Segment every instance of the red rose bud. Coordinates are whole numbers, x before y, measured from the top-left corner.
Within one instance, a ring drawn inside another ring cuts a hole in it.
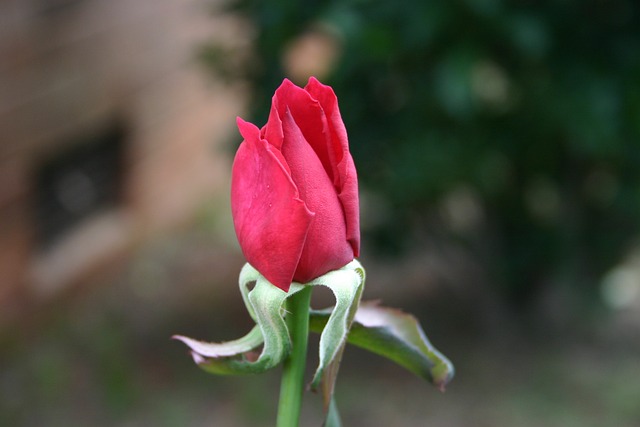
[[[347,134],[338,108],[337,99],[332,89],[322,84],[313,77],[303,90],[286,79],[276,91],[267,124],[261,129],[238,118],[237,123],[244,140],[238,150],[233,163],[231,190],[231,205],[235,230],[244,256],[268,281],[287,292],[292,281],[306,283],[315,278],[345,265],[359,255],[360,240],[357,174],[348,146]]]

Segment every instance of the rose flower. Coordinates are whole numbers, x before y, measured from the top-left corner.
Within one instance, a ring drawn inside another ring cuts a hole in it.
[[[248,262],[273,284],[287,292],[292,281],[306,283],[319,276],[343,266],[359,255],[360,237],[357,174],[348,146],[347,134],[338,108],[337,99],[332,89],[311,78],[303,90],[286,79],[275,92],[267,124],[261,129],[238,118],[239,130],[244,139],[238,150],[233,163],[231,190],[231,203],[234,226],[242,251]]]

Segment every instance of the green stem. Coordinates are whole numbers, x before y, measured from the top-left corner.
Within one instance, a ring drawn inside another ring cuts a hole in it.
[[[286,321],[292,342],[292,349],[290,354],[285,360],[283,366],[279,404],[278,408],[277,427],[298,427],[304,388],[304,377],[307,352],[310,301],[312,286],[308,286],[303,289],[288,299],[286,304],[287,312]]]

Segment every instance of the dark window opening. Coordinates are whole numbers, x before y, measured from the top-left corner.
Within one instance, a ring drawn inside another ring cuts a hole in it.
[[[42,164],[36,173],[36,215],[38,239],[40,246],[44,249],[51,247],[61,237],[87,218],[98,213],[115,207],[121,202],[123,166],[123,153],[125,134],[124,126],[113,125],[96,134],[87,136],[64,146],[69,148]]]
[[[68,12],[85,1],[83,0],[39,0],[35,5],[39,13],[43,15],[48,16],[59,14],[63,12]]]

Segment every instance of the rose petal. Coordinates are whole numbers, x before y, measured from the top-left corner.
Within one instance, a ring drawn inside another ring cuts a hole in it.
[[[262,137],[267,140],[268,143],[272,145],[279,150],[281,150],[283,139],[284,138],[282,128],[282,124],[276,106],[278,101],[275,94],[272,99],[272,103],[267,124],[263,128],[261,132]]]
[[[307,235],[307,241],[311,243],[303,248],[298,267],[294,276],[294,280],[305,283],[329,271],[342,267],[354,258],[353,250],[345,238],[346,230],[342,208],[334,187],[318,157],[312,148],[307,142],[290,111],[286,110],[282,118],[284,138],[282,152],[291,170],[291,176],[299,191],[300,198],[304,200],[308,208],[315,213]]]
[[[281,153],[274,149],[264,140],[260,138],[260,132],[257,127],[238,118],[237,123],[244,140],[238,150],[233,164],[231,188],[231,204],[235,230],[243,253],[249,263],[253,266],[274,285],[284,290],[288,291],[301,256],[309,228],[314,215],[300,198],[296,186],[288,173],[285,160]]]
[[[338,153],[334,155],[335,160],[334,184],[343,207],[347,229],[347,238],[352,246],[355,256],[359,256],[360,243],[359,202],[357,174],[353,160],[349,150],[347,134],[339,109],[337,98],[332,88],[321,83],[312,76],[304,90],[319,102],[327,118],[328,126],[328,134],[331,140],[330,146]]]
[[[286,109],[289,109],[294,119],[308,143],[313,149],[324,168],[325,172],[334,184],[336,181],[336,166],[339,159],[335,157],[340,151],[340,147],[333,147],[329,135],[329,131],[325,114],[319,102],[315,99],[305,90],[295,85],[290,81],[285,79],[274,95],[273,103],[276,107],[279,114],[280,118],[284,117]]]
[[[342,161],[340,169],[344,169],[343,186],[338,194],[338,197],[342,205],[344,212],[346,227],[346,237],[352,247],[355,257],[358,257],[360,253],[360,227],[359,204],[358,181],[355,166],[351,155],[348,152]]]

